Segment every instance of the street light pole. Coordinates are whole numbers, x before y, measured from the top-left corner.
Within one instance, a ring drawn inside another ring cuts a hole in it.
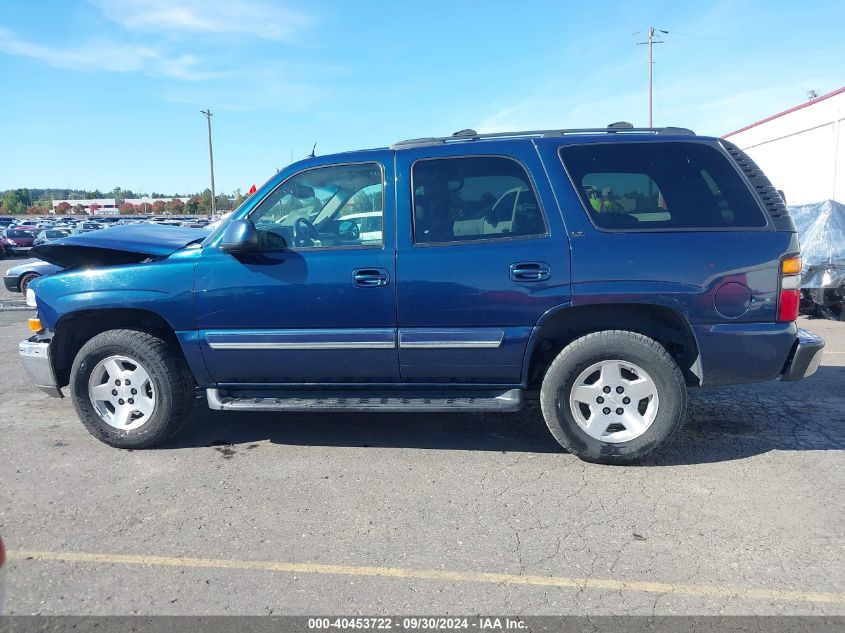
[[[208,126],[208,138],[210,163],[211,181],[211,210],[212,216],[216,216],[216,196],[214,176],[214,168],[213,157],[212,140],[211,121],[212,113],[210,109],[200,112],[206,117]]]

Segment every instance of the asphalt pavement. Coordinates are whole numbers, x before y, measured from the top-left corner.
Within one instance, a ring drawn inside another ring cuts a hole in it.
[[[801,318],[801,324],[828,340],[820,370],[806,381],[692,391],[687,423],[670,446],[638,467],[612,467],[587,464],[563,452],[551,438],[534,405],[517,414],[266,414],[210,412],[199,400],[189,429],[163,449],[122,452],[99,443],[82,428],[69,401],[52,399],[32,387],[19,368],[16,343],[27,335],[25,310],[0,310],[0,532],[10,553],[5,611],[9,614],[621,614],[845,614],[845,324]],[[15,298],[2,292],[0,303]]]

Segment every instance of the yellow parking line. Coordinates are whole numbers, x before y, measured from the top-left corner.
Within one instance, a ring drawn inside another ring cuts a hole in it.
[[[485,572],[468,572],[445,570],[282,562],[113,554],[73,552],[24,551],[7,551],[8,558],[13,561],[30,560],[176,567],[271,571],[305,574],[336,575],[414,579],[438,581],[465,582],[571,588],[580,588],[653,593],[667,593],[711,597],[734,597],[765,600],[824,603],[845,603],[845,593],[830,593],[714,585],[697,585],[642,581],[509,574]]]

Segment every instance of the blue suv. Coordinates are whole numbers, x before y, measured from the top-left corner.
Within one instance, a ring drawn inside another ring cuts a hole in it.
[[[616,123],[608,128],[481,134],[467,129],[448,137],[413,139],[385,148],[306,158],[275,175],[213,232],[140,225],[115,227],[38,246],[32,255],[68,269],[30,284],[27,299],[39,311],[30,324],[35,334],[20,344],[21,360],[35,384],[56,397],[67,387],[81,420],[94,436],[114,447],[141,448],[163,443],[186,420],[199,387],[212,409],[240,411],[514,411],[537,392],[548,429],[565,449],[589,461],[620,464],[641,460],[667,442],[684,421],[688,388],[803,378],[817,369],[824,341],[796,326],[801,262],[795,228],[777,191],[747,155],[723,139],[700,137],[682,128],[639,129]]]

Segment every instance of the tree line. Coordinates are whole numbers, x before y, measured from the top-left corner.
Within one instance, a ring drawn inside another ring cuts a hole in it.
[[[0,192],[0,214],[22,214],[45,215],[51,212],[53,199],[64,200],[68,199],[87,200],[106,198],[115,198],[119,211],[124,214],[141,213],[151,213],[160,214],[166,212],[193,215],[210,213],[212,208],[212,197],[210,189],[206,189],[200,194],[189,195],[152,193],[149,197],[156,198],[170,198],[166,201],[157,199],[154,203],[144,203],[136,205],[126,202],[126,199],[148,197],[147,195],[116,187],[112,192],[66,189],[12,189]],[[240,189],[236,189],[232,197],[221,195],[216,196],[216,207],[218,211],[228,211],[239,205],[245,198]],[[57,206],[57,213],[66,214],[80,214],[84,213],[82,204],[72,206],[65,202]],[[184,197],[189,199],[185,202],[179,199]]]

